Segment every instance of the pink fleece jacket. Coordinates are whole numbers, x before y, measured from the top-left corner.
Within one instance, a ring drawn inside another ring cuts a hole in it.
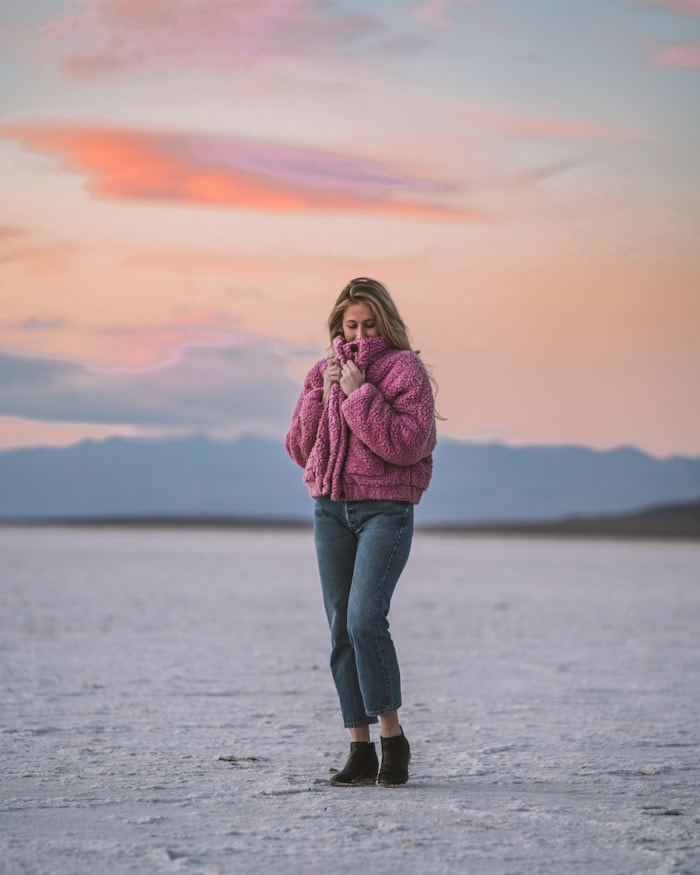
[[[367,338],[348,344],[339,336],[333,343],[335,356],[342,363],[352,358],[360,369],[365,369],[365,384],[346,397],[338,382],[333,385],[326,402],[322,402],[324,373],[329,359],[320,360],[308,374],[294,411],[290,428],[285,440],[285,449],[293,461],[305,469],[304,480],[313,499],[326,494],[335,500],[390,499],[417,504],[429,484],[432,473],[432,452],[436,444],[434,399],[428,374],[420,358],[413,351],[392,349],[382,337]]]

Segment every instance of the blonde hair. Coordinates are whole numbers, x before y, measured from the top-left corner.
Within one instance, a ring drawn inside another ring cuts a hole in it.
[[[327,322],[332,349],[333,338],[343,335],[343,316],[348,306],[358,303],[367,303],[376,322],[379,336],[383,337],[391,347],[403,350],[413,350],[407,327],[401,317],[397,307],[386,287],[376,280],[366,277],[360,277],[352,280],[343,288],[331,312]],[[434,394],[437,395],[438,387],[429,366],[427,370],[432,385]],[[435,416],[439,421],[445,419],[436,409]]]
[[[331,345],[335,337],[343,334],[343,316],[348,306],[358,303],[367,303],[375,320],[379,335],[384,338],[392,348],[410,350],[412,348],[407,327],[400,315],[397,307],[385,286],[372,278],[360,277],[352,280],[343,288],[328,319],[328,327]]]

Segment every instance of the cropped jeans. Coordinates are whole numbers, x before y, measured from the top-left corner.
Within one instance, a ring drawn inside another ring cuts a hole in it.
[[[388,614],[392,595],[409,555],[413,531],[413,505],[407,502],[387,500],[334,501],[327,497],[316,498],[314,522],[314,537],[325,609],[331,633],[331,670],[339,698],[344,725],[349,728],[377,723],[379,717],[397,710],[401,704],[400,673],[394,645],[389,630]]]

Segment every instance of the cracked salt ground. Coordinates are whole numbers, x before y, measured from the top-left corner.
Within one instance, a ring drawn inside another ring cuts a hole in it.
[[[347,873],[390,865],[409,873],[697,873],[700,869],[699,766],[700,548],[699,544],[441,537],[419,533],[390,618],[402,665],[405,697],[402,719],[413,750],[410,783],[399,789],[329,787],[327,778],[343,764],[347,749],[327,665],[327,639],[309,533],[0,528],[1,653],[0,872],[69,875],[140,873]]]

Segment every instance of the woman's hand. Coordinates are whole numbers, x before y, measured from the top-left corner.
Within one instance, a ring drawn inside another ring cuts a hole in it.
[[[335,358],[330,358],[326,369],[324,373],[323,393],[322,400],[324,402],[326,401],[330,392],[333,383],[340,382],[341,378],[341,369],[339,361]]]
[[[360,369],[351,361],[347,361],[342,367],[340,379],[340,384],[342,389],[347,397],[354,391],[362,386],[365,381],[365,371]]]

